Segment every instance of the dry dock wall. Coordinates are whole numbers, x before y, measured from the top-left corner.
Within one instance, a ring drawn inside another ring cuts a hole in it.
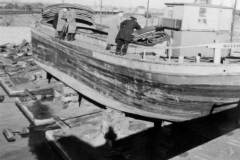
[[[17,44],[21,43],[24,39],[28,41],[29,43],[31,40],[31,28],[29,27],[9,27],[1,26],[0,29],[0,45],[8,43],[12,43]]]

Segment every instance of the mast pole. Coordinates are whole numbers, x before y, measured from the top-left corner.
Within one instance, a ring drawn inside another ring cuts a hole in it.
[[[234,41],[233,40],[234,29],[235,19],[236,10],[237,4],[237,0],[235,0],[234,3],[234,5],[232,13],[232,18],[231,29],[230,42]]]
[[[100,24],[102,24],[102,0],[100,0]]]
[[[148,22],[149,14],[149,0],[147,1],[147,5],[146,18],[146,24],[144,25],[148,26]]]

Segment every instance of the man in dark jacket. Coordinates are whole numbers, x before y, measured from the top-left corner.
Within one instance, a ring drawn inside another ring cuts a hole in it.
[[[135,28],[136,29],[138,30],[142,28],[141,27],[138,23],[136,18],[134,17],[130,17],[130,19],[122,21],[120,25],[120,29],[115,40],[117,44],[116,50],[116,54],[119,54],[126,55],[128,47],[128,44],[131,42],[132,38],[132,34]]]

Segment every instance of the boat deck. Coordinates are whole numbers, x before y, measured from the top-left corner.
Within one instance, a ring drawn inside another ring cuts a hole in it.
[[[129,44],[128,51],[128,53],[121,57],[127,57],[125,58],[131,59],[151,62],[172,63],[179,63],[179,58],[178,56],[173,56],[169,59],[166,53],[170,51],[165,50],[167,46],[165,42],[161,43],[154,46],[144,46],[133,44]],[[75,38],[77,39],[75,41],[71,41],[63,40],[65,42],[76,46],[80,46],[84,48],[91,48],[93,52],[95,51],[100,53],[107,54],[111,54],[116,56],[120,56],[122,55],[117,55],[115,54],[115,50],[116,46],[114,46],[109,50],[105,50],[106,46],[106,36],[104,39],[101,35],[100,37],[96,34],[88,34],[83,32],[82,34],[77,34]],[[184,57],[184,58],[180,63],[184,63],[197,64],[202,63],[200,64],[205,64],[209,65],[214,63],[214,57],[201,57],[199,62],[197,63],[196,62],[196,58],[197,57],[194,56],[190,57]],[[55,37],[55,32],[53,28],[42,24],[38,26],[37,30],[51,37]],[[240,63],[240,58],[238,54],[233,53],[232,52],[233,56],[227,57],[224,58],[223,64],[233,64]],[[194,49],[194,46],[183,46],[178,49],[181,49],[186,47],[186,49]],[[209,47],[202,45],[196,45],[196,48],[200,47],[207,48]],[[179,48],[177,47],[173,47],[173,49],[177,49]]]

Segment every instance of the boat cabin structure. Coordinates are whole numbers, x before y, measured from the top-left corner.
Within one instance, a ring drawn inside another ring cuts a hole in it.
[[[210,2],[202,3],[204,2],[198,2],[196,3],[166,3],[167,9],[166,8],[163,21],[163,25],[168,26],[174,25],[179,30],[169,30],[168,32],[172,38],[172,46],[186,46],[193,45],[206,44],[218,42],[230,42],[230,36],[232,20],[232,16],[233,8],[210,4]],[[203,56],[209,57],[213,56],[213,49],[206,49],[198,48],[196,49],[179,49],[173,51],[173,55],[177,56],[181,55],[182,56],[187,56],[198,55],[199,53]],[[224,53],[227,54],[227,52]]]

